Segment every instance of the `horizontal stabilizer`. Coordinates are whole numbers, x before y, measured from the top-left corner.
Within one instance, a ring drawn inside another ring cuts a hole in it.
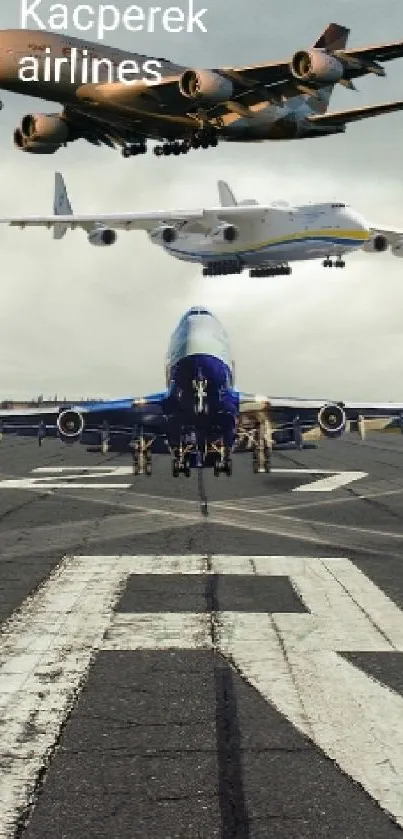
[[[332,112],[325,114],[310,115],[307,120],[312,124],[316,125],[321,128],[342,126],[348,123],[396,111],[403,109],[403,101],[397,101],[393,102],[385,103],[369,106],[362,108],[336,112]]]

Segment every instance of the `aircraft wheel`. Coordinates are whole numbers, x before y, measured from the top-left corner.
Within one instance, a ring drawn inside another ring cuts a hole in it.
[[[190,478],[191,474],[191,469],[189,464],[187,462],[184,467],[184,474],[186,478]]]
[[[179,467],[178,462],[176,459],[172,461],[172,476],[175,478],[179,477]]]
[[[219,463],[217,460],[214,464],[214,470],[213,468],[214,473],[214,477],[219,477],[220,473]]]
[[[226,469],[225,470],[227,477],[233,476],[232,475],[232,460],[229,460],[226,465]]]
[[[151,476],[152,474],[152,464],[151,462],[147,462],[146,465],[145,472],[147,476]]]
[[[122,155],[124,158],[128,158],[131,157],[131,150],[129,147],[125,146],[122,149]]]

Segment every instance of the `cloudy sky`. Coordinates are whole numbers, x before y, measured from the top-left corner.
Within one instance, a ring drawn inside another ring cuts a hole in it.
[[[205,304],[214,310],[230,333],[240,387],[273,395],[323,396],[340,399],[403,400],[403,262],[389,255],[353,255],[344,271],[327,271],[318,263],[294,265],[292,277],[256,280],[247,277],[202,279],[199,269],[179,263],[149,243],[145,233],[123,233],[114,248],[91,248],[83,231],[70,232],[62,242],[54,242],[49,232],[0,229],[1,269],[0,346],[0,395],[21,398],[39,394],[77,397],[88,395],[117,396],[150,392],[163,386],[164,356],[169,336],[182,312],[192,304]],[[256,198],[263,202],[280,199],[296,202],[337,199],[350,203],[373,223],[403,227],[402,112],[350,126],[345,135],[320,140],[238,147],[229,145],[179,158],[157,159],[152,155],[127,160],[107,149],[97,150],[80,141],[52,156],[27,155],[13,149],[12,132],[25,112],[58,110],[56,106],[5,93],[0,118],[0,215],[52,212],[54,169],[64,172],[74,210],[102,212],[201,206],[216,203],[216,180],[227,179],[239,198]],[[352,27],[351,46],[403,39],[400,2],[390,0],[312,0],[303,4],[294,0],[195,0],[195,8],[209,7],[204,19],[208,34],[127,33],[123,28],[107,37],[110,44],[156,56],[166,56],[186,66],[204,67],[278,60],[312,44],[330,20]],[[387,77],[360,80],[356,94],[341,88],[332,97],[331,108],[346,108],[403,98],[403,59],[389,66]],[[1,0],[0,27],[20,26],[20,0]],[[38,12],[45,21],[51,3],[44,0]],[[124,0],[114,0],[122,10],[130,4]],[[178,5],[186,9],[188,0],[178,0]]]

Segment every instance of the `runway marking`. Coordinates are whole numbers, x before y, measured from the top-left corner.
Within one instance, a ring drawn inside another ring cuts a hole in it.
[[[190,555],[186,556],[77,556],[66,557],[39,590],[26,601],[5,626],[0,637],[0,784],[0,838],[10,839],[33,794],[36,779],[54,745],[62,723],[77,698],[96,650],[138,649],[213,648],[221,652],[259,692],[377,800],[403,827],[403,698],[341,658],[339,651],[403,651],[403,614],[394,603],[346,558],[215,556]],[[129,575],[142,574],[249,574],[287,576],[311,614],[253,614],[221,612],[215,615],[214,642],[210,615],[186,613],[130,614],[113,611]]]
[[[134,482],[132,466],[108,467],[97,466],[89,468],[75,466],[67,467],[37,467],[31,471],[38,477],[26,477],[0,480],[0,489],[29,489],[41,487],[48,489],[62,489],[71,484],[80,489],[129,489],[134,483],[107,483],[86,483],[91,480],[118,478],[131,475]],[[271,470],[271,474],[292,475],[324,475],[328,476],[296,487],[291,491],[306,492],[329,492],[366,477],[368,473],[357,471],[344,471],[338,472],[334,470],[295,468],[275,468]],[[85,483],[80,483],[79,478],[86,479]],[[54,478],[59,475],[59,480]]]

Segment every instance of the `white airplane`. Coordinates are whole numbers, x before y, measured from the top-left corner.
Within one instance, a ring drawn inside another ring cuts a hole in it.
[[[110,246],[116,242],[118,230],[146,230],[152,243],[162,246],[167,253],[183,261],[202,264],[204,276],[227,274],[239,274],[247,268],[251,277],[265,277],[292,273],[289,262],[322,259],[324,267],[345,267],[345,254],[361,249],[371,253],[386,251],[390,247],[395,256],[403,257],[403,231],[371,226],[359,214],[346,204],[338,202],[291,206],[281,201],[265,206],[252,199],[237,202],[228,184],[218,181],[220,206],[192,210],[80,215],[74,215],[62,174],[55,173],[54,215],[0,218],[0,223],[22,228],[35,226],[53,229],[55,239],[62,239],[68,229],[82,228],[87,232],[89,243],[96,246]]]

